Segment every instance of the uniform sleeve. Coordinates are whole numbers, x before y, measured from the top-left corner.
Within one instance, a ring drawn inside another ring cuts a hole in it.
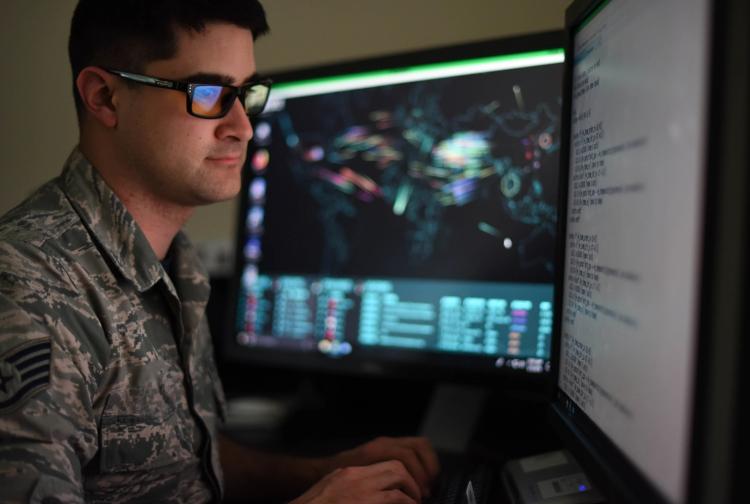
[[[14,246],[0,242],[0,485],[4,502],[61,503],[84,501],[82,468],[95,457],[97,446],[97,428],[92,402],[96,387],[94,376],[95,360],[90,349],[79,336],[86,331],[87,317],[79,305],[80,295],[61,268],[39,251],[29,246]]]

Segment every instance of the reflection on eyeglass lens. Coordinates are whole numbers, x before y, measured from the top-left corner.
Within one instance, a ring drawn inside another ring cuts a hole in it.
[[[193,103],[205,112],[211,111],[217,107],[221,96],[222,90],[221,86],[197,86],[194,91],[193,98]]]

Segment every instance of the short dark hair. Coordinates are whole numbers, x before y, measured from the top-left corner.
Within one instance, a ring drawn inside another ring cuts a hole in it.
[[[79,120],[82,116],[83,104],[75,83],[80,71],[88,66],[95,65],[135,72],[140,72],[150,62],[173,57],[177,50],[176,30],[180,28],[201,32],[209,22],[225,22],[250,30],[255,40],[269,31],[264,9],[258,0],[79,0],[72,19],[68,48],[73,77],[73,92]]]

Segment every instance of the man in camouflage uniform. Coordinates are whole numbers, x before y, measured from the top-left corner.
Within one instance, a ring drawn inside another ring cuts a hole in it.
[[[287,499],[303,493],[295,502],[417,502],[427,493],[438,467],[430,444],[419,438],[382,438],[328,458],[309,459],[263,454],[233,443],[217,433],[225,405],[204,313],[210,287],[192,245],[179,230],[196,206],[236,196],[247,143],[253,135],[246,108],[233,87],[256,83],[253,40],[267,31],[264,12],[256,0],[80,0],[72,22],[70,45],[81,139],[59,175],[0,220],[0,502],[216,502],[226,493],[246,499]],[[196,88],[156,89],[170,86],[168,80],[206,83],[229,98],[213,109],[199,109]],[[145,86],[142,75],[158,77]]]

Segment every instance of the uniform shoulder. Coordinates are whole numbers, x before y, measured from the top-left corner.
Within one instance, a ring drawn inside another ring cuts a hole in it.
[[[77,216],[58,183],[58,179],[54,179],[37,190],[24,201],[0,218],[0,294],[12,299],[34,298],[48,294],[51,289],[63,296],[76,297],[76,288],[67,272],[65,248],[62,237],[76,226]]]
[[[45,242],[51,239],[57,239],[80,220],[60,186],[60,178],[55,178],[38,189],[25,200],[0,218],[0,243],[5,242],[26,243],[35,247],[42,247]]]

